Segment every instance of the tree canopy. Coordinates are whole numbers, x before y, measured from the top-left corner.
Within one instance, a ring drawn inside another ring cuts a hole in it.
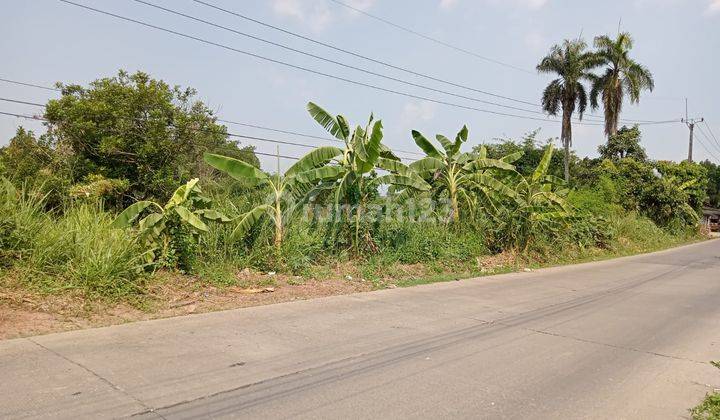
[[[616,160],[630,157],[640,161],[645,161],[647,157],[645,150],[640,144],[641,134],[638,126],[636,125],[630,128],[624,126],[616,133],[608,137],[607,143],[599,146],[598,151],[603,159],[612,159]]]
[[[167,198],[179,183],[187,181],[203,169],[202,153],[218,151],[258,165],[258,161],[251,148],[240,149],[228,139],[226,128],[218,124],[211,110],[201,102],[194,99],[196,92],[190,88],[173,87],[142,72],[131,74],[120,70],[117,76],[94,81],[87,87],[74,84],[59,84],[63,97],[48,102],[45,114],[48,130],[48,141],[56,150],[73,155],[70,171],[73,182],[81,182],[91,175],[100,175],[109,179],[128,181],[127,194],[136,200],[150,197]]]

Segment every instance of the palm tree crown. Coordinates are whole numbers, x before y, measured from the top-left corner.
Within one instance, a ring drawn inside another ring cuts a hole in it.
[[[645,67],[628,56],[633,46],[633,40],[629,33],[621,32],[614,40],[605,35],[596,37],[594,43],[597,50],[596,55],[607,68],[601,76],[594,76],[590,96],[592,109],[598,108],[598,98],[601,94],[605,116],[605,133],[609,136],[616,134],[618,129],[618,122],[624,97],[627,93],[631,103],[638,103],[641,91],[646,89],[652,91],[654,87],[654,82],[651,72]]]
[[[587,45],[583,40],[566,40],[560,45],[556,45],[551,48],[550,52],[537,66],[538,72],[557,74],[559,77],[550,82],[543,92],[542,101],[542,107],[549,115],[556,115],[562,110],[562,125],[561,138],[565,151],[565,179],[569,180],[569,149],[572,144],[572,135],[571,118],[577,106],[580,120],[587,107],[588,99],[586,90],[581,81],[586,80],[594,80],[591,70],[601,64],[599,57],[587,50]]]

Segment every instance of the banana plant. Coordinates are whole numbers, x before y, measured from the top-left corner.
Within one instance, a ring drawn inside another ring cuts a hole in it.
[[[128,228],[134,225],[139,216],[148,210],[152,211],[137,223],[138,236],[148,249],[145,254],[147,263],[155,263],[161,256],[166,254],[173,239],[171,229],[176,224],[188,226],[196,241],[201,233],[208,231],[207,222],[219,222],[224,223],[232,220],[219,212],[211,209],[211,200],[203,195],[197,177],[176,189],[166,204],[162,205],[152,201],[139,201],[129,206],[117,216],[110,226],[114,228]]]
[[[319,147],[305,155],[294,164],[281,177],[279,167],[276,176],[267,174],[251,164],[230,157],[208,153],[204,153],[204,160],[211,166],[227,174],[237,180],[248,180],[257,186],[267,185],[272,192],[271,202],[259,205],[239,217],[239,221],[231,235],[231,240],[236,240],[245,236],[248,232],[258,221],[267,216],[272,220],[275,227],[274,244],[277,250],[281,249],[287,218],[293,213],[291,208],[302,201],[312,183],[322,179],[320,175],[309,177],[300,177],[303,173],[322,167],[343,154],[341,149],[334,147]]]
[[[485,187],[490,194],[494,202],[503,204],[504,213],[502,218],[508,228],[506,233],[513,242],[516,247],[522,251],[526,250],[536,232],[543,229],[552,231],[556,229],[560,223],[573,216],[573,210],[566,200],[568,191],[565,187],[565,180],[547,174],[553,151],[553,146],[549,145],[539,164],[531,176],[525,177],[514,171],[507,172],[501,180],[490,177],[477,176],[473,178],[477,184]]]
[[[484,191],[484,185],[477,183],[475,179],[479,174],[483,174],[485,178],[491,177],[491,170],[512,171],[516,170],[512,163],[523,154],[519,152],[499,159],[489,159],[482,151],[479,156],[471,153],[461,153],[462,144],[466,142],[468,137],[468,128],[464,125],[453,141],[440,134],[435,137],[442,146],[443,150],[439,150],[422,134],[416,130],[411,131],[415,143],[426,153],[426,157],[410,164],[410,168],[433,183],[435,195],[447,191],[452,207],[452,218],[455,223],[460,222],[460,209],[459,200],[463,199],[468,205],[472,209],[476,200],[472,187],[481,192]]]
[[[367,196],[367,191],[380,185],[385,185],[421,191],[430,191],[430,185],[408,166],[403,164],[389,149],[382,144],[383,134],[382,122],[374,119],[372,113],[364,129],[359,125],[351,132],[347,119],[341,115],[334,116],[316,104],[309,102],[307,108],[311,117],[336,138],[343,141],[345,145],[341,158],[336,164],[323,166],[302,174],[303,180],[309,183],[322,182],[326,185],[330,184],[334,191],[334,202],[337,216],[340,204],[355,205],[355,243],[357,247],[360,221]],[[349,191],[360,191],[359,199],[354,203]],[[375,178],[369,176],[377,170],[388,172]]]

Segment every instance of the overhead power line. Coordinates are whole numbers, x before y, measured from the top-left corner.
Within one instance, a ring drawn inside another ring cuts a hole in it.
[[[708,131],[719,148],[720,148],[720,141],[718,141],[717,137],[716,137],[707,121],[707,119],[704,119],[703,122],[707,128]]]
[[[538,103],[519,99],[494,93],[447,80],[439,77],[426,74],[378,59],[374,58],[325,42],[318,40],[260,20],[201,0],[193,0],[194,2],[257,24],[315,44],[381,65],[400,71],[430,80],[446,84],[451,86],[468,90],[478,93],[510,101],[534,106],[538,106]]]
[[[716,151],[720,153],[720,147],[714,143],[710,136],[706,134],[702,127],[698,124],[696,127],[698,131],[707,141],[710,146]]]
[[[435,88],[373,71],[369,69],[356,66],[325,57],[272,41],[225,26],[181,12],[142,0],[133,0],[136,2],[174,15],[183,17],[215,28],[220,29],[261,42],[319,60],[364,73],[410,86],[463,99],[498,107],[541,115],[545,115],[542,111],[518,107],[485,100]]]
[[[27,105],[41,107],[45,108],[45,105],[39,103],[26,101],[0,97],[0,101],[8,102],[13,103]]]
[[[282,61],[232,47],[202,38],[191,35],[138,20],[73,2],[68,0],[58,0],[64,3],[129,22],[160,31],[168,33],[184,38],[210,45],[255,58],[324,77],[341,81],[358,86],[365,87],[379,91],[457,108],[489,114],[514,118],[558,123],[561,121],[507,113],[474,107],[423,96],[387,88],[350,79]],[[594,125],[599,126],[604,124],[599,123],[583,122],[579,122],[576,124],[587,125]]]
[[[235,137],[269,142],[279,144],[293,145],[305,147],[318,147],[305,144],[289,142],[278,140],[249,136],[239,134],[215,131],[211,130],[193,129],[191,127],[190,131],[202,131],[212,133],[224,134],[230,137]],[[39,121],[43,121],[47,122],[48,120],[43,117],[0,111],[0,115],[10,116],[13,117]],[[299,160],[299,157],[274,154],[256,151],[254,149],[253,154],[272,157],[277,157],[294,160]]]
[[[713,157],[718,164],[720,164],[720,160],[704,143],[699,137],[696,137],[697,141],[710,156]],[[710,139],[704,132],[698,124],[697,129],[698,127],[698,133],[702,135],[710,144],[712,144]]]
[[[230,137],[242,138],[252,140],[310,148],[315,148],[320,146],[305,143],[286,141],[246,135],[229,132],[219,132],[215,131],[215,133],[225,134]],[[302,134],[291,131],[275,129],[251,124],[242,123],[226,120],[217,119],[217,121],[224,122],[270,131],[301,136]],[[45,108],[45,105],[39,103],[0,97],[0,101],[8,102]],[[424,156],[424,154],[417,152],[399,149],[390,149],[394,153],[420,156]],[[316,136],[305,135],[305,136],[321,140],[345,144],[342,140],[335,138]],[[33,117],[33,119],[38,120],[47,121],[45,118]],[[194,129],[198,131],[214,132],[211,130],[206,130]],[[404,158],[408,160],[417,160],[405,156]],[[29,116],[15,115],[22,117],[27,117]]]
[[[202,0],[191,0],[196,3],[257,24],[315,44],[381,65],[426,79],[490,96],[506,100],[529,105],[540,108],[538,103],[498,94],[475,88],[462,84],[419,72],[400,66],[339,47],[335,45],[302,35],[284,28],[264,22],[258,19],[250,17],[239,12],[230,10]],[[487,103],[512,109],[520,110],[545,115],[545,113],[535,110],[530,110],[502,105],[496,103],[484,101]],[[622,118],[619,120],[630,123],[648,123],[653,121],[646,120],[628,119]],[[134,0],[153,7],[159,7],[142,0]],[[602,121],[602,117],[591,114],[586,118],[600,118]],[[463,96],[458,97],[469,99]]]
[[[530,74],[536,75],[536,72],[497,60],[449,43],[396,23],[387,19],[370,13],[339,0],[329,0],[339,5],[376,20],[400,30],[411,34],[432,42],[437,44],[491,63]]]
[[[52,87],[44,86],[36,84],[29,83],[12,80],[3,78],[0,78],[0,81],[8,83],[20,85],[24,86],[37,88],[45,90],[54,91],[60,91],[60,89]]]

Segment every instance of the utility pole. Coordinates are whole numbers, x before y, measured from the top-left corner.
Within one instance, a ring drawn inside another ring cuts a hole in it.
[[[688,126],[689,130],[689,137],[688,160],[689,162],[693,162],[693,142],[694,128],[696,123],[703,122],[705,118],[691,118],[693,119],[688,118],[688,111],[687,98],[685,98],[686,112],[685,118],[680,121],[684,122]]]

